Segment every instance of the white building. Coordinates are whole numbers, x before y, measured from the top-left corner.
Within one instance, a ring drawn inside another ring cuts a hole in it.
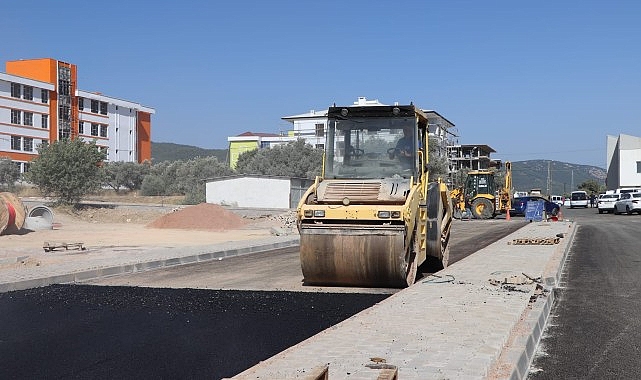
[[[607,171],[606,186],[608,190],[614,190],[618,188],[635,187],[641,187],[641,137],[638,137],[622,134],[618,136],[607,135]]]
[[[306,143],[323,150],[325,142],[325,133],[327,126],[327,109],[320,111],[312,110],[306,113],[282,117],[281,119],[291,123],[293,128],[285,134],[271,134],[246,132],[238,136],[228,137],[230,156],[230,166],[234,168],[238,157],[241,153],[249,150],[261,148],[268,148],[300,139],[304,139]],[[435,137],[438,142],[437,154],[443,157],[447,156],[447,147],[452,144],[456,136],[453,131],[455,125],[434,110],[423,110],[428,119],[429,135]],[[360,97],[352,105],[357,106],[378,106],[385,105],[376,99],[370,100],[364,97]]]
[[[77,65],[47,58],[6,62],[6,73],[0,73],[0,157],[7,157],[17,164],[22,172],[27,171],[31,160],[37,157],[37,147],[41,144],[46,144],[65,138],[78,138],[88,141],[95,141],[97,146],[106,153],[108,161],[142,162],[151,159],[151,116],[155,111],[138,103],[107,96],[99,93],[84,91],[77,88]]]

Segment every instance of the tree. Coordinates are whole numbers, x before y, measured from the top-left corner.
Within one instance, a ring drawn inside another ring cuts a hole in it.
[[[269,149],[265,149],[255,150],[243,153],[239,157],[236,168],[237,173],[292,177],[297,178],[312,178],[321,174],[323,150],[315,148],[308,144],[306,144],[302,138],[284,145],[279,145]]]
[[[590,195],[594,194],[598,194],[604,190],[604,186],[597,181],[593,179],[589,179],[579,185],[578,184],[578,189],[581,190],[585,191]]]
[[[106,157],[104,153],[99,150],[94,141],[86,142],[79,139],[64,139],[48,145],[39,145],[38,150],[39,156],[31,162],[30,171],[26,173],[26,179],[37,187],[44,195],[55,198],[58,202],[68,204],[77,204],[83,196],[100,188],[101,178],[100,164]]]
[[[212,157],[197,158],[186,161],[163,162],[154,165],[150,168],[150,172],[144,179],[141,186],[141,193],[144,195],[185,195],[185,203],[190,204],[197,204],[205,201],[205,183],[207,179],[231,175],[233,172],[226,164],[220,163],[216,157]]]
[[[445,179],[448,174],[448,161],[446,157],[439,154],[439,149],[438,140],[434,137],[430,136],[428,140],[428,160],[427,167],[429,174],[429,181],[435,181],[439,178]]]
[[[9,158],[0,158],[0,187],[6,187],[7,190],[13,191],[16,182],[20,177],[20,171],[16,164],[12,162]]]
[[[148,164],[141,164],[133,162],[125,162],[119,161],[117,162],[111,162],[103,164],[103,169],[104,183],[108,186],[112,188],[117,192],[123,187],[129,190],[136,190],[140,189],[145,175],[149,174],[150,169]]]

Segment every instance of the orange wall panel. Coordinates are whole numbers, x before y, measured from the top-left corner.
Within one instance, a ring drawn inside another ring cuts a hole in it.
[[[0,156],[5,157],[7,157],[12,160],[17,161],[25,161],[29,162],[37,157],[37,151],[32,154],[25,153],[7,152],[0,152]]]
[[[147,160],[151,160],[151,114],[144,112],[138,112],[137,132],[138,138],[137,144],[138,156],[138,162],[141,163]]]
[[[15,61],[10,61],[6,62],[6,73],[45,82],[51,83],[57,86],[56,80],[57,78],[57,61],[50,58],[44,58],[42,59],[23,60]]]

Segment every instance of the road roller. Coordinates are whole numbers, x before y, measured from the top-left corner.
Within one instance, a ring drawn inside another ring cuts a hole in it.
[[[388,106],[384,105],[329,107],[322,173],[302,196],[297,208],[297,227],[300,234],[300,260],[305,285],[380,287],[407,287],[415,282],[418,266],[429,260],[446,267],[450,256],[448,247],[452,217],[452,204],[447,186],[440,181],[428,182],[428,119],[423,111],[411,104]]]

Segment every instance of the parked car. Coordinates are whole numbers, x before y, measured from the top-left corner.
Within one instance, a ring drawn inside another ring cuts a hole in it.
[[[600,194],[597,203],[598,210],[599,214],[610,212],[614,212],[615,203],[619,198],[620,194],[616,194],[612,193],[613,194]]]
[[[510,211],[510,215],[525,215],[527,207],[527,203],[531,201],[544,201],[544,207],[546,214],[552,216],[556,216],[559,212],[560,206],[554,202],[550,201],[543,197],[539,196],[528,196],[524,197],[519,197],[515,198],[512,202],[512,208]]]
[[[641,192],[636,192],[634,193],[626,193],[620,194],[620,198],[615,202],[614,209],[614,214],[620,214],[625,212],[629,215],[636,212],[641,215]]]
[[[584,191],[574,191],[571,193],[570,200],[570,208],[579,207],[583,207],[587,208],[588,206],[588,197],[586,192]]]

